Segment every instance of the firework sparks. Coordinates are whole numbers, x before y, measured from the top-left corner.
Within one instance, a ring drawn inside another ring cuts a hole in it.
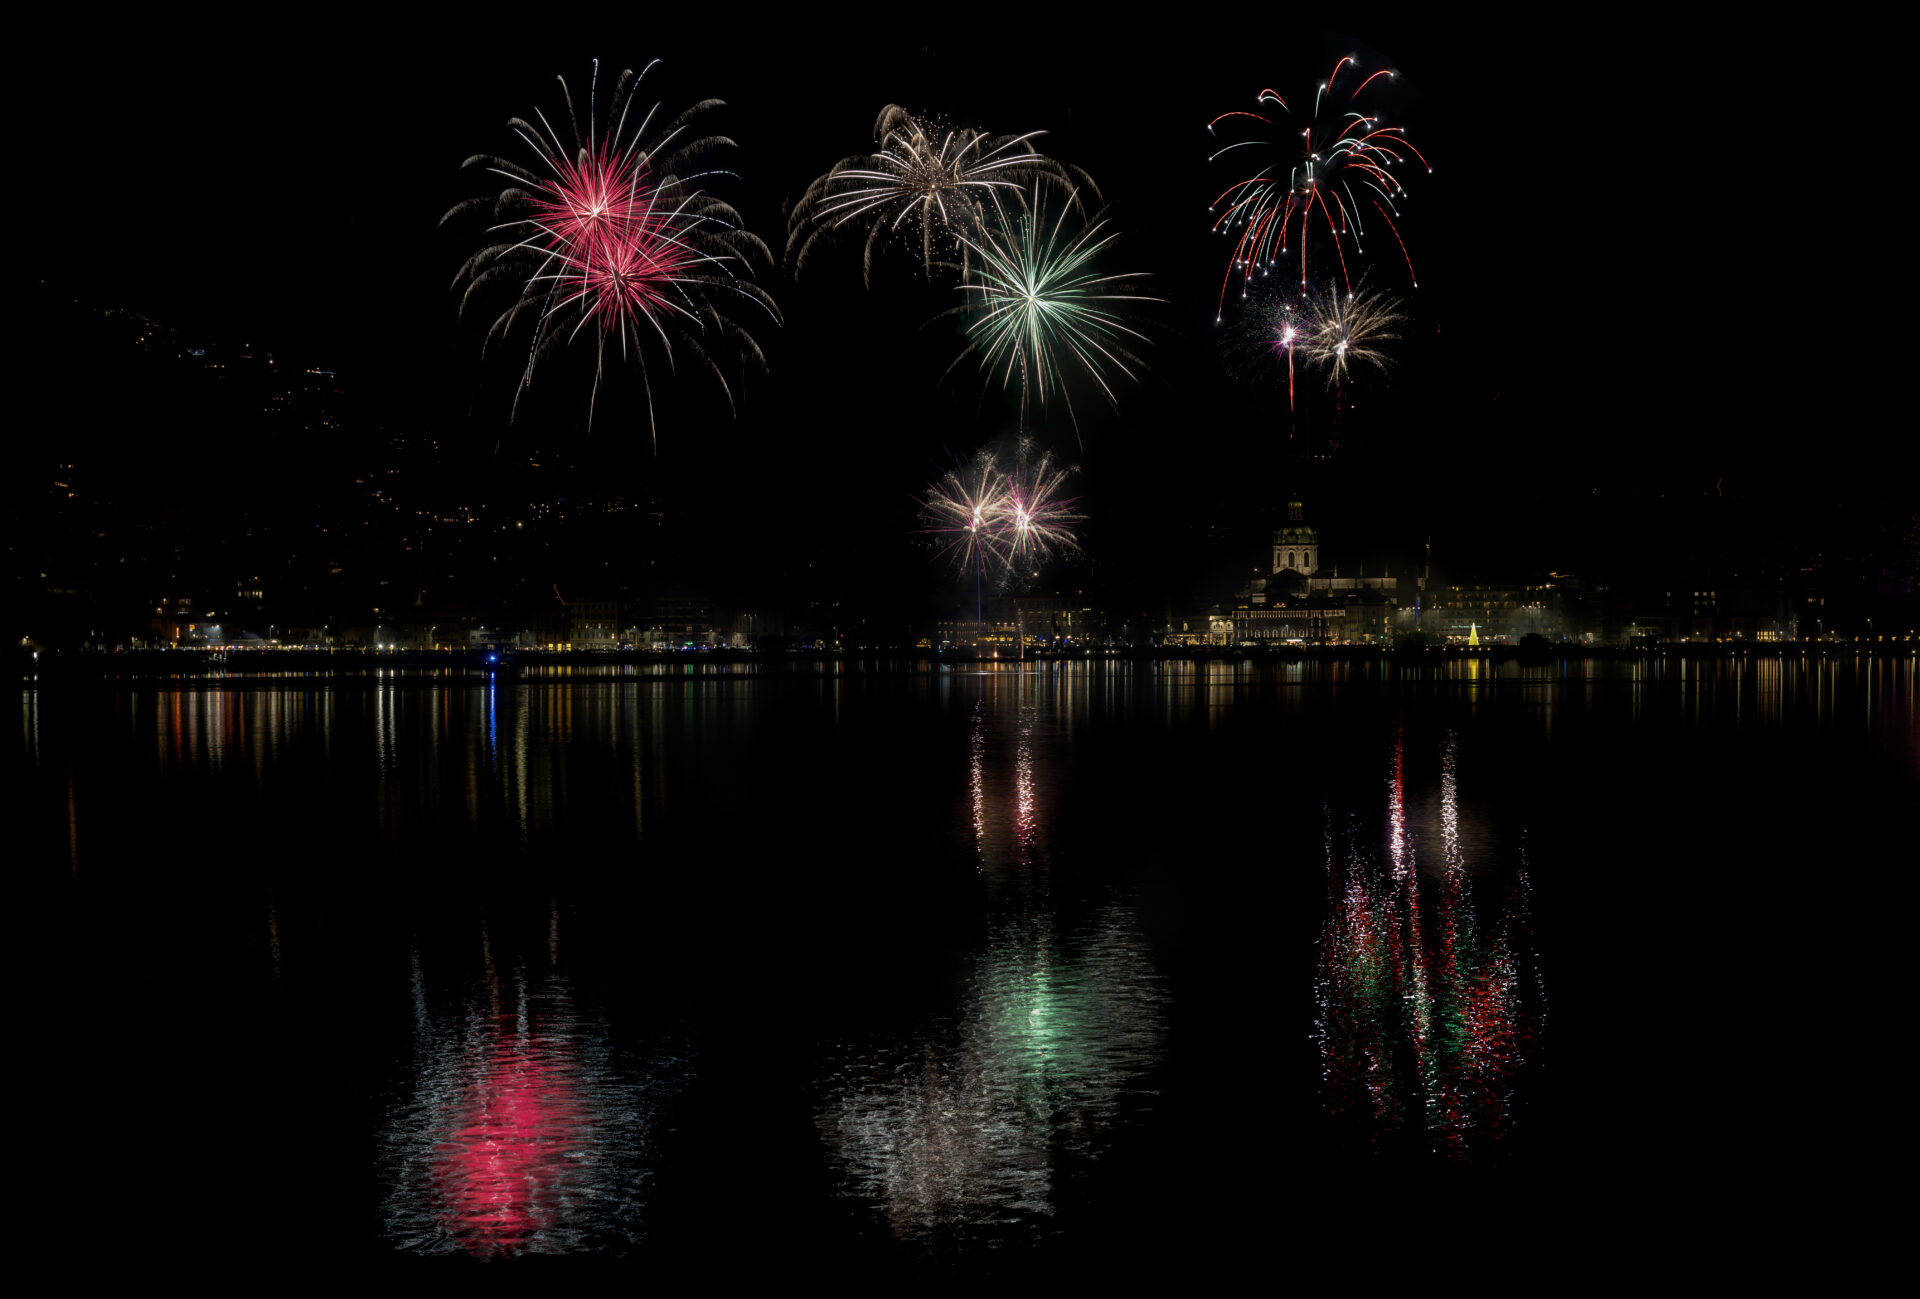
[[[1308,320],[1299,303],[1292,295],[1267,292],[1260,295],[1256,305],[1235,329],[1230,343],[1229,356],[1248,377],[1266,378],[1281,367],[1285,369],[1290,411],[1295,408],[1295,385],[1296,351],[1307,344]]]
[[[1012,574],[1037,576],[1041,566],[1056,555],[1076,553],[1079,548],[1074,529],[1084,518],[1073,499],[1062,494],[1073,469],[1054,465],[1050,453],[1042,453],[1037,461],[1031,459],[1031,444],[1023,441],[1016,463],[1006,474],[1002,525],[1006,535],[1007,565]]]
[[[771,265],[770,250],[742,227],[737,212],[699,187],[705,177],[726,173],[693,169],[711,149],[732,144],[723,137],[689,138],[691,120],[720,101],[705,100],[656,128],[659,107],[637,112],[633,97],[645,72],[622,71],[603,119],[599,111],[596,61],[584,132],[563,78],[564,132],[536,111],[537,125],[516,117],[508,125],[537,158],[535,167],[492,155],[475,155],[465,165],[505,180],[498,193],[457,204],[442,222],[484,213],[492,218],[485,243],[459,271],[462,313],[504,287],[515,296],[487,330],[486,347],[504,343],[525,320],[533,333],[514,403],[515,412],[540,360],[584,332],[596,343],[595,402],[610,347],[637,360],[647,393],[650,432],[653,418],[645,351],[657,345],[671,370],[684,354],[717,377],[732,409],[734,396],[721,361],[737,359],[764,366],[764,357],[750,333],[732,315],[750,304],[777,324],[780,316],[770,296],[749,278],[754,264]]]
[[[1357,290],[1346,294],[1331,285],[1313,305],[1305,335],[1297,344],[1308,363],[1326,368],[1329,386],[1347,383],[1355,366],[1386,370],[1392,363],[1391,357],[1378,345],[1399,339],[1398,326],[1406,321],[1399,299],[1369,291],[1363,279]]]
[[[1022,438],[1012,463],[1005,465],[995,447],[985,447],[930,486],[922,509],[923,530],[944,541],[939,553],[951,559],[962,573],[973,571],[977,588],[1003,590],[1038,574],[1045,562],[1080,551],[1075,529],[1084,519],[1075,499],[1064,493],[1074,467],[1058,465],[1047,451],[1035,458],[1032,441]]]
[[[994,449],[982,448],[968,461],[949,471],[929,487],[922,514],[926,532],[946,540],[939,553],[952,559],[962,572],[970,568],[980,575],[990,569],[1001,570],[1009,553],[1004,521],[1007,504],[1007,484]]]
[[[1044,406],[1053,392],[1062,395],[1077,432],[1078,426],[1065,386],[1065,365],[1088,374],[1115,408],[1118,403],[1108,379],[1115,371],[1137,381],[1133,367],[1142,364],[1129,350],[1130,340],[1146,343],[1146,337],[1125,322],[1122,313],[1128,303],[1161,301],[1128,291],[1143,275],[1136,273],[1102,274],[1096,263],[1100,254],[1118,237],[1098,218],[1070,238],[1064,231],[1068,207],[1050,222],[1036,188],[1029,208],[988,224],[979,243],[967,242],[978,259],[975,274],[958,289],[969,296],[968,347],[954,363],[977,354],[983,371],[1004,386],[1019,378],[1022,427],[1033,396]]]
[[[1015,136],[989,136],[973,130],[949,128],[891,104],[884,107],[875,125],[876,151],[846,158],[812,183],[791,214],[787,253],[797,275],[821,236],[849,225],[867,224],[862,277],[870,284],[876,246],[886,236],[916,226],[923,268],[930,275],[936,262],[936,244],[959,251],[965,269],[965,238],[977,235],[988,208],[997,208],[1003,199],[1019,202],[1027,183],[1053,184],[1071,196],[1080,189],[1099,194],[1083,171],[1039,154],[1031,142],[1045,133],[1037,131]]]
[[[1387,125],[1362,107],[1363,91],[1391,83],[1397,74],[1388,69],[1366,74],[1351,56],[1341,59],[1313,95],[1311,115],[1302,115],[1271,89],[1262,90],[1255,101],[1260,111],[1231,111],[1207,124],[1211,134],[1225,121],[1236,128],[1257,122],[1261,135],[1222,146],[1212,158],[1251,146],[1281,153],[1218,195],[1211,206],[1215,231],[1234,238],[1234,248],[1221,289],[1219,309],[1223,314],[1226,291],[1238,271],[1243,295],[1254,276],[1275,270],[1297,241],[1301,292],[1307,291],[1309,237],[1318,229],[1329,237],[1344,285],[1352,291],[1347,243],[1360,258],[1373,221],[1393,236],[1415,288],[1419,283],[1395,218],[1407,192],[1397,173],[1409,159],[1432,171],[1401,127]]]

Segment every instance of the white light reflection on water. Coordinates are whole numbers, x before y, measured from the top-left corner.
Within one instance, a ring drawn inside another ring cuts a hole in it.
[[[891,1234],[957,1243],[1035,1238],[1050,1233],[1063,1177],[1094,1159],[1153,1103],[1146,1080],[1164,1057],[1168,996],[1131,906],[1111,901],[1066,930],[1055,916],[1041,790],[1048,762],[1060,760],[1061,736],[1051,720],[1055,683],[1041,672],[984,677],[967,732],[967,800],[976,854],[993,907],[981,945],[963,964],[959,996],[906,1033],[839,1045],[830,1051],[815,1118],[842,1196],[867,1203]]]
[[[22,695],[23,711],[23,747],[31,765],[37,768],[41,762],[41,753],[39,729],[39,692],[35,690],[25,690]]]
[[[514,725],[511,768],[516,822],[523,841],[529,832],[528,773],[529,760],[530,692],[527,687],[517,687],[514,711]]]
[[[986,853],[986,809],[985,776],[986,732],[985,698],[976,701],[969,739],[970,807],[977,854],[983,867]]]
[[[1450,875],[1464,869],[1459,832],[1459,815],[1456,776],[1457,741],[1450,734],[1443,749],[1441,777],[1441,822],[1444,870]]]
[[[1140,1080],[1162,1057],[1167,996],[1129,909],[1111,904],[1073,935],[1061,937],[1046,912],[1003,917],[969,967],[959,1008],[920,1037],[862,1049],[843,1048],[823,1085],[817,1124],[837,1171],[841,1194],[870,1202],[895,1236],[1043,1235],[1053,1214],[1063,1164],[1093,1159],[1128,1120],[1128,1102],[1152,1103]]]
[[[1043,857],[1044,837],[1041,806],[1042,764],[1048,756],[1057,761],[1066,747],[1057,671],[1046,668],[1026,672],[1013,668],[1000,672],[979,674],[979,688],[968,733],[968,816],[971,823],[978,864],[983,873],[996,866],[1033,867]],[[993,725],[991,720],[1011,715],[1011,727]]]
[[[1034,740],[1037,706],[1031,703],[1022,703],[1020,707],[1015,765],[1016,802],[1014,828],[1017,857],[1021,865],[1032,865],[1035,839],[1038,830],[1036,809]]]

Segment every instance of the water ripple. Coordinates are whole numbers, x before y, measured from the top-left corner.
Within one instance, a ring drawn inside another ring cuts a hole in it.
[[[414,1059],[384,1119],[380,1160],[385,1234],[399,1250],[427,1254],[466,1253],[484,1257],[528,1253],[623,1252],[644,1239],[658,1106],[684,1080],[684,1063],[668,1052],[636,1062],[616,1055],[604,1025],[581,1013],[563,979],[531,981],[522,975],[510,1001],[501,997],[497,979],[473,986],[460,1005],[436,1015],[420,1004]]]
[[[1126,1101],[1143,1097],[1141,1077],[1162,1059],[1167,996],[1129,910],[1110,905],[1082,930],[1062,940],[1045,914],[1002,920],[972,965],[957,1013],[930,1026],[924,1036],[843,1049],[823,1083],[817,1124],[838,1172],[840,1194],[870,1201],[896,1236],[987,1236],[989,1242],[1043,1234],[1056,1209],[1057,1180],[1068,1163],[1093,1158],[1128,1122]]]

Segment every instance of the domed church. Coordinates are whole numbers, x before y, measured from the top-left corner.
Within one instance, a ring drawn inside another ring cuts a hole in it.
[[[1272,571],[1275,575],[1290,571],[1309,578],[1319,569],[1319,542],[1316,530],[1303,519],[1303,501],[1294,499],[1287,502],[1287,523],[1274,533]]]

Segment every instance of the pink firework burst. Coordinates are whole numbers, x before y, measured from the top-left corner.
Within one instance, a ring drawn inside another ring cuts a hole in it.
[[[1055,465],[1049,452],[1034,458],[1031,440],[1022,439],[1012,463],[1004,465],[994,447],[984,447],[929,487],[923,505],[924,531],[944,540],[939,553],[953,560],[961,572],[973,571],[977,585],[1005,589],[1036,576],[1047,560],[1079,551],[1074,528],[1086,518],[1063,492],[1074,469]]]
[[[960,570],[974,569],[977,580],[983,580],[988,569],[1002,570],[1008,555],[1005,522],[1008,503],[1006,481],[993,448],[981,448],[967,462],[946,473],[928,489],[923,512],[925,531],[943,539],[940,555],[952,558]]]
[[[1016,577],[1037,576],[1042,565],[1057,554],[1071,554],[1080,549],[1074,528],[1086,518],[1076,507],[1076,500],[1063,494],[1073,468],[1055,466],[1049,453],[1042,453],[1037,461],[1031,459],[1032,444],[1023,441],[1016,463],[1006,474],[1004,525],[1007,536],[1008,565]]]
[[[591,155],[583,150],[577,158],[560,155],[549,158],[555,174],[540,182],[531,203],[532,217],[550,236],[550,246],[566,246],[596,237],[625,234],[652,217],[651,200],[655,189],[646,157],[615,150],[612,141],[603,139]]]
[[[658,316],[684,310],[683,297],[677,288],[698,266],[701,258],[685,244],[669,220],[645,220],[626,225],[586,231],[553,248],[559,265],[550,277],[560,292],[554,310],[576,309],[579,319],[573,332],[594,324],[606,335],[618,335],[625,352],[628,327],[644,322],[659,330]]]
[[[634,94],[643,75],[627,70],[618,78],[602,130],[596,66],[584,132],[563,78],[569,136],[536,112],[538,125],[516,118],[508,125],[539,159],[537,167],[482,154],[467,162],[507,181],[497,194],[466,201],[449,212],[446,219],[487,212],[492,218],[484,245],[463,266],[455,285],[464,284],[462,310],[502,288],[514,291],[486,334],[487,347],[530,331],[514,412],[543,358],[586,331],[596,338],[594,397],[605,373],[608,341],[617,341],[619,355],[637,360],[653,428],[653,408],[645,351],[657,347],[671,371],[685,355],[715,376],[733,409],[729,370],[749,362],[764,367],[763,352],[733,313],[750,304],[777,325],[780,316],[770,296],[751,279],[754,266],[772,266],[765,243],[744,229],[736,211],[703,189],[702,180],[726,172],[689,170],[711,149],[732,143],[721,137],[687,138],[690,120],[719,101],[705,100],[653,131],[658,105],[628,130]]]

